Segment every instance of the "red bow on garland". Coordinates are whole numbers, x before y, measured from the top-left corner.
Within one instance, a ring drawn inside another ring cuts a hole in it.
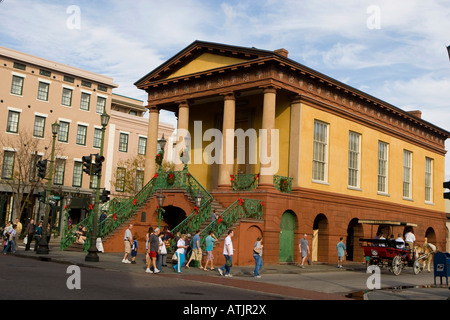
[[[218,224],[220,224],[222,220],[222,216],[220,215],[218,219]]]
[[[113,219],[115,222],[116,218],[116,213],[114,213],[113,215]]]
[[[239,206],[242,206],[243,199],[238,199],[239,201]]]
[[[135,199],[133,199],[133,205],[136,205],[137,200]]]
[[[235,181],[234,180],[234,175],[230,175],[231,179],[231,182]]]
[[[199,210],[197,206],[195,206],[194,210],[195,208],[195,215],[197,215],[198,211]]]

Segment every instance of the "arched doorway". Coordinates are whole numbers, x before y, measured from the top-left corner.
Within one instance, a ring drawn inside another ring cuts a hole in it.
[[[296,225],[296,218],[295,214],[291,211],[287,211],[283,213],[281,218],[280,225],[279,250],[279,263],[290,263],[294,262],[294,240]]]
[[[246,229],[244,233],[245,237],[240,239],[239,248],[240,253],[239,258],[239,265],[254,265],[255,261],[253,257],[253,248],[257,238],[264,235],[262,231],[258,226],[252,225]],[[263,246],[264,244],[264,238],[263,240]],[[241,223],[241,228],[243,226]],[[242,228],[241,233],[242,235]]]
[[[351,220],[348,226],[347,231],[346,243],[347,253],[347,260],[351,261],[355,261],[359,259],[359,258],[363,259],[363,251],[359,245],[358,247],[358,239],[363,237],[363,226],[359,223],[357,218]]]
[[[186,215],[185,211],[178,207],[172,206],[165,206],[164,208],[165,212],[162,215],[162,219],[168,227],[170,231],[171,230],[177,226],[179,224],[185,219],[186,219]]]
[[[329,233],[328,228],[328,220],[324,214],[319,214],[314,221],[313,228],[312,253],[312,261],[328,261],[328,245],[329,241],[328,237]]]
[[[430,227],[430,228],[427,229],[425,234],[426,242],[429,243],[436,245],[436,240],[437,242],[436,235],[434,229]]]

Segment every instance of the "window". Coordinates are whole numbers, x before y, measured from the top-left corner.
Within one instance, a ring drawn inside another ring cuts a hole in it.
[[[77,133],[76,144],[81,145],[86,145],[86,139],[87,131],[87,127],[82,125],[78,125]]]
[[[328,124],[316,120],[314,124],[314,133],[313,156],[313,171],[312,176],[313,180],[317,181],[326,182],[327,178],[328,147]]]
[[[53,181],[55,185],[63,185],[64,183],[65,166],[66,160],[64,159],[56,159],[55,164],[55,168],[54,181]]]
[[[138,148],[138,154],[141,155],[145,155],[146,153],[147,142],[147,138],[145,137],[139,137]]]
[[[69,122],[59,121],[60,127],[59,126],[58,141],[61,142],[68,142],[69,130],[70,124]]]
[[[428,202],[432,202],[433,200],[433,159],[426,157],[425,162],[425,201]]]
[[[20,112],[13,111],[9,110],[7,124],[7,132],[14,133],[18,133],[18,128],[19,122]]]
[[[82,92],[84,93],[81,93],[81,102],[80,109],[82,110],[89,111],[90,105],[90,94],[86,93]]]
[[[377,188],[378,192],[383,193],[388,193],[388,149],[389,145],[386,143],[379,141],[378,144],[378,186]]]
[[[143,188],[144,184],[144,170],[139,170],[139,168],[136,172],[136,191],[138,192]]]
[[[18,95],[22,95],[23,90],[24,78],[19,76],[13,75],[12,81],[11,92],[13,94]]]
[[[119,142],[119,151],[122,152],[127,152],[128,146],[128,139],[129,135],[125,133],[120,133]]]
[[[97,97],[97,100],[96,113],[101,114],[103,114],[104,111],[106,106],[106,98],[101,97]]]
[[[39,74],[44,76],[51,77],[51,72],[46,70],[40,69],[40,70]]]
[[[15,153],[11,151],[4,151],[3,163],[2,170],[2,179],[6,179],[9,180],[13,179]]]
[[[72,77],[68,76],[64,76],[64,80],[65,82],[74,83],[75,79]]]
[[[17,69],[24,70],[25,72],[26,68],[26,65],[21,63],[15,62],[14,61],[13,67]]]
[[[83,163],[81,162],[76,161],[75,163],[74,161],[73,179],[73,184],[72,182],[73,187],[82,187]]]
[[[47,83],[43,82],[39,82],[38,91],[38,95],[37,99],[40,100],[44,101],[48,101],[49,87],[50,85]]]
[[[124,192],[125,185],[125,181],[126,169],[124,168],[119,167],[117,168],[116,177],[116,191],[119,192]]]
[[[361,157],[360,150],[360,141],[361,135],[354,132],[349,132],[349,151],[348,158],[349,156],[348,163],[348,186],[353,187],[359,188],[360,184],[360,161]]]
[[[90,189],[96,189],[97,187],[98,176],[96,175],[91,175],[90,178]]]
[[[83,80],[82,79],[81,84],[82,86],[86,87],[91,88],[92,84],[93,83]]]
[[[61,104],[65,106],[71,106],[72,98],[72,92],[74,91],[68,88],[63,88],[62,99]]]
[[[42,138],[44,137],[45,123],[46,118],[41,116],[36,116],[35,119],[35,121],[33,135],[34,137],[38,137]]]
[[[404,149],[403,166],[403,197],[409,199],[413,198],[412,197],[412,152],[405,150]]]
[[[93,147],[97,148],[101,148],[101,147],[102,129],[95,128],[94,134],[94,138]]]

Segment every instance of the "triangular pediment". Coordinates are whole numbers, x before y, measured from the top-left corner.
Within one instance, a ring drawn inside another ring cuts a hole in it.
[[[254,48],[249,48],[199,41],[195,41],[190,45],[163,64],[136,82],[135,85],[139,88],[147,86],[153,82],[180,77],[192,74],[202,73],[207,71],[242,63],[263,57],[273,55],[273,52]]]

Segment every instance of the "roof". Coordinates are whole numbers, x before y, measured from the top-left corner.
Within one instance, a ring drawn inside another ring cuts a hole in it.
[[[418,113],[410,113],[384,101],[339,81],[310,68],[283,55],[281,50],[272,51],[268,50],[231,45],[196,40],[184,49],[152,71],[134,83],[137,87],[142,89],[151,83],[165,80],[176,71],[206,52],[210,52],[215,54],[233,57],[239,57],[245,60],[255,62],[269,59],[282,64],[292,69],[296,70],[334,86],[358,96],[381,106],[393,113],[396,113],[410,120],[421,124],[439,132],[444,138],[450,138],[450,132],[424,120],[416,115]],[[172,78],[167,80],[175,81],[177,78]]]

